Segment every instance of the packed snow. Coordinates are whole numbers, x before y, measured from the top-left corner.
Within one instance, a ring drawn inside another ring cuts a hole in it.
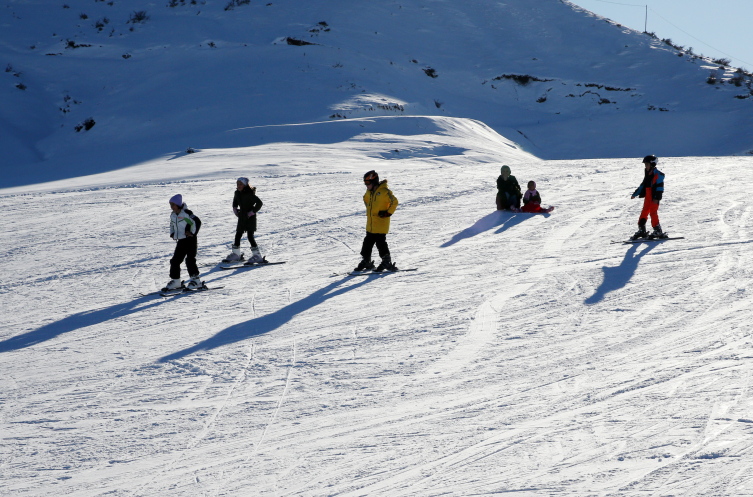
[[[167,4],[95,1],[0,0],[0,55],[9,59],[0,77],[0,206],[3,216],[0,272],[0,495],[311,495],[480,495],[509,492],[526,495],[753,495],[753,452],[751,215],[747,196],[753,186],[750,77],[702,60],[559,0],[352,2],[232,1],[166,0]],[[387,238],[397,267],[416,271],[352,277],[365,231],[363,172],[376,169],[400,201]],[[161,297],[175,243],[169,236],[169,199],[177,192],[202,220],[198,261],[208,292]],[[263,202],[255,238],[273,266],[220,270],[236,229],[231,200],[239,176],[249,177]],[[657,153],[666,188],[659,212],[664,231],[684,239],[626,245],[619,243],[635,231],[643,200],[629,198],[643,178],[642,156]],[[495,211],[496,179],[505,163],[523,186],[533,179],[551,215]]]
[[[275,143],[235,149],[207,150],[115,172],[3,192],[4,234],[0,263],[2,310],[0,357],[2,432],[0,493],[14,495],[473,495],[513,491],[535,495],[753,495],[753,401],[751,397],[751,210],[745,198],[753,182],[749,158],[660,158],[667,189],[659,212],[665,230],[686,239],[635,245],[610,244],[633,233],[642,202],[629,197],[643,177],[640,159],[542,161],[524,153],[480,123],[444,118],[379,118],[326,123],[339,137],[355,126],[365,132],[331,144]],[[378,169],[400,201],[388,238],[396,265],[416,271],[354,278],[342,275],[356,265],[365,226],[362,173]],[[144,296],[165,284],[174,243],[168,236],[169,198],[176,192],[202,219],[198,258],[209,292],[172,297]],[[236,176],[249,176],[264,202],[256,238],[269,261],[288,261],[278,266],[222,271],[216,265],[228,252],[235,226],[230,204]],[[519,181],[536,180],[544,202],[557,207],[549,216],[494,211],[495,182],[501,164],[509,164]],[[381,133],[387,127],[402,128],[405,135]],[[723,195],[709,184],[722,178]]]

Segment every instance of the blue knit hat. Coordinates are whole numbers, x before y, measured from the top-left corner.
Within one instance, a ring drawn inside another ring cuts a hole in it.
[[[183,203],[181,194],[177,194],[172,197],[171,197],[169,202],[176,205],[177,206],[182,207]]]

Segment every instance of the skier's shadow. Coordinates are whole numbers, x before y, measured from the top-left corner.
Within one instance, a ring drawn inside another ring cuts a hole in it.
[[[636,271],[641,258],[654,248],[654,244],[648,245],[645,249],[638,253],[638,247],[640,244],[636,243],[631,246],[620,265],[616,267],[602,267],[604,277],[602,282],[593,295],[585,300],[585,304],[590,305],[601,302],[605,298],[606,294],[623,288],[632,278]]]
[[[347,277],[334,282],[302,299],[269,314],[240,323],[228,327],[209,338],[192,346],[160,358],[159,363],[182,358],[187,355],[203,350],[208,350],[245,340],[249,338],[270,332],[284,325],[296,316],[332,298],[360,287],[375,279],[367,278],[353,285],[337,289],[342,283],[353,280]]]
[[[516,213],[512,213],[507,211],[495,211],[478,220],[473,225],[454,235],[451,239],[440,246],[443,248],[453,245],[464,239],[470,238],[501,225],[501,227],[494,233],[500,233],[522,222],[531,216]]]
[[[54,338],[58,336],[78,329],[103,323],[107,321],[145,310],[163,304],[164,300],[153,295],[140,297],[132,301],[100,309],[80,312],[23,334],[0,341],[0,353],[22,349]]]

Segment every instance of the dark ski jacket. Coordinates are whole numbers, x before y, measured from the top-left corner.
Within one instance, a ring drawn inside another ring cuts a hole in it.
[[[541,198],[539,192],[536,190],[533,191],[527,190],[523,198],[523,204],[526,205],[531,202],[535,204],[541,204]]]
[[[517,180],[514,175],[509,175],[506,182],[501,174],[500,175],[497,180],[497,187],[499,193],[508,193],[512,196],[516,196],[519,202],[522,196],[521,189]]]
[[[238,216],[237,230],[250,231],[255,232],[257,227],[256,214],[261,208],[264,203],[255,195],[256,189],[252,187],[247,186],[241,191],[235,191],[232,205]],[[252,212],[255,214],[248,217],[248,212]]]
[[[655,167],[649,171],[645,172],[643,181],[633,194],[633,197],[637,196],[641,198],[645,198],[648,190],[650,190],[652,200],[659,202],[662,198],[664,187],[664,181],[665,175]]]

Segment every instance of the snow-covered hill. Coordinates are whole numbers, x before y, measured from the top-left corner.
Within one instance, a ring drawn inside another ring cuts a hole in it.
[[[163,2],[68,0],[1,0],[0,5],[0,60],[6,70],[0,73],[0,149],[3,153],[1,188],[112,170],[186,150],[248,146],[233,130],[255,126],[282,125],[375,116],[445,116],[480,120],[537,157],[551,159],[612,157],[720,155],[741,154],[753,149],[750,78],[746,75],[740,88],[730,83],[732,71],[679,52],[655,39],[613,24],[567,2],[551,0],[462,1],[415,0],[380,2],[341,0],[307,2],[255,0],[229,2],[225,0],[167,0]],[[305,127],[287,137],[298,143],[330,141],[323,127]],[[278,142],[274,127],[257,139]],[[712,69],[719,77],[719,85],[706,83]],[[94,127],[82,128],[90,117]]]
[[[643,175],[637,160],[541,161],[517,149],[483,125],[446,118],[386,118],[327,122],[334,143],[288,143],[203,151],[90,177],[2,192],[3,240],[0,250],[0,490],[1,495],[385,495],[481,495],[514,491],[521,495],[753,495],[753,401],[751,397],[751,209],[745,196],[753,185],[750,158],[663,159],[667,190],[660,212],[664,228],[686,239],[651,245],[609,244],[632,232],[641,203],[628,197]],[[388,238],[398,266],[419,268],[417,272],[355,278],[332,276],[355,266],[364,229],[361,174],[372,167],[388,180],[400,203]],[[165,299],[138,295],[164,285],[173,243],[167,236],[168,198],[178,191],[203,220],[198,261],[211,292]],[[235,176],[249,175],[264,202],[257,239],[268,258],[288,264],[235,272],[217,270],[216,261],[227,253],[235,223],[230,207]],[[544,201],[558,206],[551,216],[494,212],[495,181],[501,163],[509,163],[520,182],[536,179]],[[732,169],[736,180],[725,182],[723,195],[708,187],[713,178],[728,178]]]
[[[555,0],[346,2],[238,1],[184,1],[0,0],[0,51],[8,70],[0,73],[0,210],[4,212],[0,264],[0,495],[473,495],[510,492],[526,495],[753,495],[753,444],[751,268],[751,210],[746,199],[753,185],[751,157],[721,157],[751,150],[750,82],[731,84],[732,70],[714,70],[722,84],[706,83],[713,65]],[[362,173],[377,169],[400,200],[388,239],[397,265],[416,272],[352,278],[341,275],[356,265],[364,228]],[[173,297],[140,296],[164,286],[174,244],[168,237],[168,199],[177,192],[202,219],[198,261],[211,292]],[[284,265],[222,272],[215,263],[227,253],[235,225],[230,203],[237,176],[249,176],[264,204],[256,237],[268,258]],[[667,188],[660,212],[664,229],[685,239],[650,245],[610,244],[634,231],[641,201],[629,199],[643,172],[638,157],[659,153]],[[506,163],[523,185],[533,178],[554,214],[538,216],[494,212],[495,179]]]

